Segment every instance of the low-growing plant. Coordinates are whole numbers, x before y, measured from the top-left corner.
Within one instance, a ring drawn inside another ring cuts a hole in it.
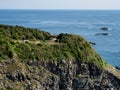
[[[62,34],[64,33],[57,35],[57,36],[55,41],[50,41],[51,36],[50,33],[35,29],[31,28],[26,28],[19,26],[18,26],[0,25],[0,59],[11,59],[16,57],[21,60],[25,61],[30,60],[38,60],[42,59],[47,60],[69,60],[67,59],[74,60],[80,60],[86,62],[91,62],[99,66],[104,66],[107,64],[101,58],[95,51],[91,46],[85,39],[78,35],[66,34]]]

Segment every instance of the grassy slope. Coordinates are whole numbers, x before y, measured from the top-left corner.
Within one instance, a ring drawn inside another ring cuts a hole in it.
[[[101,58],[89,44],[85,39],[80,36],[76,35],[66,34],[60,34],[57,36],[52,37],[50,33],[35,29],[31,28],[26,28],[19,26],[0,25],[0,60],[14,59],[23,60],[21,61],[34,60],[38,60],[42,59],[47,60],[68,60],[80,60],[83,62],[88,62],[93,63],[98,66],[106,66],[106,62],[101,59]],[[54,40],[55,39],[57,40]]]

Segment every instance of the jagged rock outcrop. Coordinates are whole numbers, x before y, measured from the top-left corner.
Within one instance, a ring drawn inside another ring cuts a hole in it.
[[[24,90],[108,90],[114,89],[112,90],[119,90],[120,88],[120,79],[104,69],[90,63],[84,62],[84,63],[77,60],[72,61],[68,61],[62,60],[58,62],[52,62],[48,61],[43,62],[39,61],[29,61],[25,63],[21,62],[12,61],[12,63],[10,63],[6,64],[5,62],[1,62],[0,78],[0,90],[4,89],[5,88],[9,90],[9,89],[13,89],[13,88],[17,90],[17,89]],[[10,69],[14,67],[11,65],[14,65],[15,70],[12,70]],[[22,67],[19,66],[22,65]]]

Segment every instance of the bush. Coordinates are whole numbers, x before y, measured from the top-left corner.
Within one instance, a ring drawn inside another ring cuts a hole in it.
[[[82,36],[77,35],[67,34],[63,34],[63,33],[58,35],[56,39],[57,39],[56,42],[51,45],[50,43],[49,45],[49,41],[51,37],[51,35],[47,32],[42,31],[35,29],[30,28],[26,28],[19,26],[14,26],[4,25],[0,25],[0,59],[6,59],[10,58],[11,59],[15,57],[16,56],[17,58],[25,61],[26,60],[35,60],[33,59],[40,60],[42,59],[47,60],[62,60],[62,59],[66,60],[70,59],[71,60],[81,60],[81,62],[91,62],[100,66],[106,65],[106,64],[95,51],[86,40],[81,37]],[[28,40],[28,42],[26,43],[22,40]],[[38,42],[39,40],[39,43],[35,43],[36,41]]]

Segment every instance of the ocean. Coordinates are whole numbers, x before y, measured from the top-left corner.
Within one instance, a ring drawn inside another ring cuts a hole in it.
[[[66,33],[75,34],[83,36],[84,38],[90,42],[93,42],[97,44],[92,47],[100,54],[103,59],[114,66],[119,66],[120,64],[120,11],[118,10],[95,10],[0,10],[0,24],[17,25],[23,26],[26,27],[36,28],[49,32],[53,34]],[[103,27],[110,29],[108,30],[103,30],[99,28],[105,28]]]

